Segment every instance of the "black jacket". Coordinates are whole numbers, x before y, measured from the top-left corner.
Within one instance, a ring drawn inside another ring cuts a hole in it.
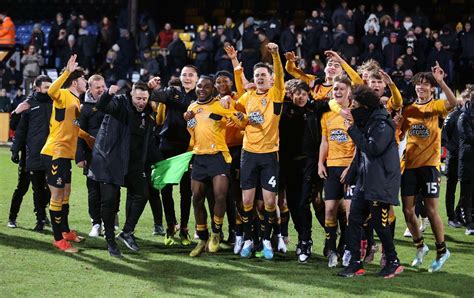
[[[89,169],[88,177],[98,182],[109,183],[124,186],[125,182],[125,177],[129,172],[129,164],[131,131],[132,121],[134,121],[137,112],[132,103],[129,95],[120,95],[112,96],[105,92],[97,102],[96,107],[106,114],[97,135],[92,154],[92,158]],[[149,116],[150,112],[147,107],[145,114],[149,115],[144,119],[145,130],[142,151],[143,149],[142,159],[135,162],[145,165],[148,152],[149,141],[152,134],[153,120]],[[141,170],[144,172],[145,168]]]
[[[457,108],[449,114],[445,120],[444,125],[442,132],[442,146],[445,146],[451,155],[457,156],[459,152],[459,139],[457,123],[462,111],[460,108]]]
[[[27,100],[30,106],[30,108],[22,113],[20,121],[16,129],[16,135],[11,150],[12,151],[18,152],[25,148],[26,156],[26,169],[29,171],[34,171],[45,170],[41,160],[41,151],[45,143],[49,133],[49,125],[52,108],[52,102],[49,96],[45,94],[33,92]]]
[[[186,152],[189,144],[190,138],[189,132],[187,130],[187,126],[183,116],[190,104],[197,99],[194,89],[187,93],[178,91],[177,89],[171,87],[165,89],[153,92],[150,99],[164,104],[166,105],[165,119],[160,134],[160,150],[166,151],[173,150],[182,153]]]
[[[400,163],[397,144],[395,140],[395,127],[388,112],[384,108],[380,108],[373,111],[367,123],[362,131],[354,125],[349,128],[348,132],[356,147],[356,155],[352,163],[350,173],[347,178],[347,181],[356,176],[356,188],[355,192],[363,192],[366,200],[385,202],[392,205],[399,205],[398,193],[401,180]],[[352,180],[348,184],[354,184]]]
[[[472,104],[466,103],[465,107],[459,117],[457,124],[459,136],[459,169],[458,175],[461,180],[474,180],[474,107],[472,107]]]
[[[100,128],[103,119],[106,114],[99,110],[95,107],[96,103],[92,96],[87,92],[84,98],[84,102],[81,106],[81,111],[79,119],[80,128],[92,136],[96,137]],[[76,163],[83,161],[86,161],[89,166],[92,156],[92,151],[84,140],[78,137],[78,141],[76,155]],[[85,174],[87,174],[87,168],[84,169]]]

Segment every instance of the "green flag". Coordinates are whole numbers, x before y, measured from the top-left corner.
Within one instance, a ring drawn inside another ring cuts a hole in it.
[[[179,183],[183,175],[189,168],[189,163],[192,157],[193,153],[191,151],[167,159],[159,162],[152,166],[152,172],[151,177],[152,183],[154,188],[160,190],[166,186],[166,184],[175,184]]]

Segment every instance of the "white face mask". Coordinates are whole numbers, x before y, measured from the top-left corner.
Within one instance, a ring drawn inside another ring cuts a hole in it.
[[[410,29],[413,25],[413,23],[411,22],[404,22],[403,25],[406,30]]]

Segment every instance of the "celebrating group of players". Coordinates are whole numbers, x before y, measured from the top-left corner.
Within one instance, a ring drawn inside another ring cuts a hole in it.
[[[291,215],[298,237],[296,252],[299,262],[307,263],[312,253],[312,204],[317,218],[326,233],[324,252],[329,267],[336,267],[340,261],[345,268],[337,274],[347,277],[364,274],[363,263],[372,261],[376,248],[373,231],[377,232],[382,245],[381,277],[391,278],[403,271],[393,241],[395,226],[394,206],[398,206],[400,185],[404,216],[416,248],[413,266],[420,266],[429,249],[419,229],[415,210],[416,200],[421,198],[435,238],[436,256],[429,267],[430,272],[439,271],[450,255],[445,243],[443,223],[438,212],[441,135],[439,120],[459,103],[444,81],[444,71],[437,65],[429,72],[418,73],[413,79],[416,95],[415,102],[405,102],[390,77],[372,60],[365,62],[356,72],[336,52],[328,51],[324,79],[308,75],[296,67],[297,58],[293,52],[285,53],[287,72],[295,78],[284,82],[284,71],[277,44],[269,43],[267,48],[273,59],[273,65],[258,63],[254,65],[252,81],[248,81],[232,47],[225,49],[234,67],[234,74],[222,70],[213,76],[198,76],[198,69],[190,65],[183,67],[179,80],[171,80],[168,87],[162,87],[158,76],[145,83],[135,82],[130,93],[120,94],[117,86],[106,87],[101,75],[92,75],[87,82],[74,54],[59,78],[53,82],[43,75],[35,80],[36,91],[14,113],[22,114],[12,149],[13,159],[17,160],[20,149],[26,145],[26,169],[31,174],[39,231],[47,219],[44,210],[48,202],[55,247],[70,254],[79,251],[71,243],[85,240],[68,226],[69,200],[71,189],[71,161],[75,160],[87,175],[90,214],[93,226],[91,235],[98,236],[102,224],[110,256],[122,256],[115,239],[121,240],[130,250],[140,250],[133,232],[147,202],[161,193],[152,187],[150,166],[158,161],[174,157],[191,150],[194,154],[190,167],[180,181],[181,219],[179,230],[182,245],[191,245],[191,238],[187,227],[192,201],[194,212],[197,244],[190,252],[191,257],[218,251],[223,240],[223,223],[226,212],[229,224],[229,242],[234,245],[234,252],[244,258],[255,256],[271,260],[275,251],[287,252],[289,219]],[[167,224],[165,245],[174,245],[178,225],[174,213],[172,185],[167,185],[161,192]],[[117,237],[113,229],[120,199],[120,187],[127,187],[126,222]],[[447,99],[433,99],[433,91],[438,85]],[[209,232],[205,200],[208,201],[211,227]]]

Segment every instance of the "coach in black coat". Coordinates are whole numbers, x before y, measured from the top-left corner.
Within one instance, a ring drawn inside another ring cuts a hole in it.
[[[362,226],[370,214],[373,220],[374,227],[383,245],[387,262],[380,274],[386,276],[383,272],[396,270],[400,266],[395,249],[388,219],[390,205],[399,205],[398,190],[401,182],[400,165],[397,144],[395,140],[395,128],[390,116],[384,107],[380,105],[380,101],[377,95],[368,87],[364,85],[356,88],[353,93],[353,104],[352,115],[355,122],[347,130],[357,149],[351,168],[355,167],[357,174],[355,181],[356,186],[352,200],[347,233],[349,250],[351,251],[351,263],[350,268],[363,268],[360,259],[360,245]],[[347,277],[347,269],[339,273]]]
[[[466,102],[464,109],[458,120],[459,144],[459,179],[461,182],[461,204],[463,209],[464,219],[466,226],[466,233],[470,235],[474,234],[474,225],[472,221],[472,203],[474,191],[474,110],[472,98],[471,101]]]

